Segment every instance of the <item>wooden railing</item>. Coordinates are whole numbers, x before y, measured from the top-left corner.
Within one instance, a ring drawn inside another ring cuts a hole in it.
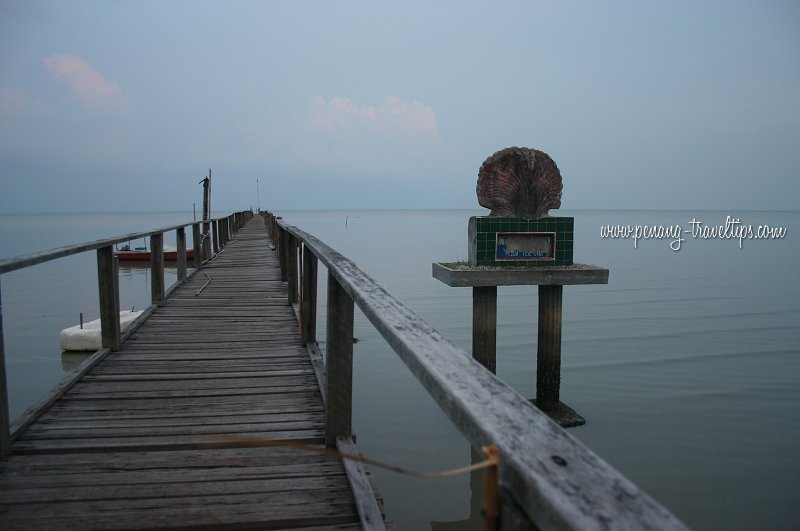
[[[0,275],[6,273],[80,253],[97,250],[97,271],[102,347],[75,371],[69,375],[35,405],[10,424],[2,318],[2,297],[0,291],[0,458],[8,455],[12,441],[17,435],[75,383],[81,376],[109,353],[118,349],[122,340],[126,337],[158,307],[162,305],[172,291],[188,279],[186,226],[193,230],[194,271],[201,269],[204,262],[212,257],[211,243],[213,239],[213,253],[218,253],[253,214],[249,211],[242,211],[221,218],[176,225],[58,248],[42,252],[0,260]],[[150,237],[151,263],[151,304],[123,337],[120,325],[118,270],[114,250],[114,245]],[[177,258],[177,281],[169,290],[165,289],[163,249],[163,234],[176,230]],[[201,231],[201,225],[211,227]]]
[[[682,522],[493,374],[478,363],[466,352],[414,313],[350,260],[312,235],[284,222],[270,213],[264,213],[266,224],[280,258],[282,279],[288,282],[289,303],[294,305],[299,315],[303,340],[314,357],[320,356],[316,341],[317,267],[320,260],[327,268],[327,345],[326,364],[318,372],[325,395],[327,445],[335,448],[337,438],[351,437],[353,333],[354,304],[360,309],[475,449],[494,444],[500,451],[499,479],[501,508],[500,529],[630,529],[686,529]]]

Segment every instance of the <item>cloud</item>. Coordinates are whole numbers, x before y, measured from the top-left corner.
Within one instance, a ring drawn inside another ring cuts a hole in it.
[[[314,129],[324,132],[338,132],[342,130],[361,130],[367,133],[379,133],[423,138],[439,141],[437,118],[432,107],[418,101],[408,103],[395,96],[386,97],[379,106],[361,105],[346,97],[335,96],[326,101],[322,96],[314,96],[311,101],[310,116],[310,124]]]
[[[247,115],[239,116],[224,133],[220,128],[208,133],[206,141],[196,147],[198,156],[214,152],[225,158],[234,167],[261,167],[263,171],[277,175],[307,176],[315,182],[368,182],[370,187],[393,180],[419,185],[433,176],[445,175],[461,156],[440,137],[437,117],[432,106],[418,101],[407,102],[396,96],[386,97],[377,105],[361,104],[350,98],[339,96],[327,98],[313,95],[299,112],[292,114],[283,109],[268,107],[249,109]],[[224,143],[214,135],[221,135],[228,140]]]
[[[118,84],[109,82],[87,62],[73,54],[55,54],[44,59],[44,66],[57,80],[66,84],[75,98],[86,106],[97,111],[113,113],[123,113],[128,111],[130,106],[126,97]]]

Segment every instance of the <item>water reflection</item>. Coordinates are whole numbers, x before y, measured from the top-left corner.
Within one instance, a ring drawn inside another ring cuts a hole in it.
[[[466,529],[480,529],[483,524],[482,512],[484,493],[485,492],[484,483],[485,470],[478,470],[470,474],[470,480],[469,484],[470,490],[469,514],[467,518],[463,520],[442,522],[440,521],[430,521],[431,531],[462,531]],[[471,459],[471,465],[482,462],[486,459],[481,453],[470,447]]]
[[[62,351],[61,360],[62,369],[64,373],[68,373],[74,370],[82,364],[87,359],[95,352],[64,351]]]

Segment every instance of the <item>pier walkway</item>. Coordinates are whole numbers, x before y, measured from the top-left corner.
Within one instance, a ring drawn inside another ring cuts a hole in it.
[[[0,529],[191,528],[302,528],[361,529],[359,516],[345,468],[339,459],[277,447],[246,447],[242,439],[297,440],[325,446],[324,404],[307,349],[302,347],[298,326],[261,216],[254,216],[216,258],[179,287],[119,349],[105,357],[13,441],[10,456],[0,463]]]

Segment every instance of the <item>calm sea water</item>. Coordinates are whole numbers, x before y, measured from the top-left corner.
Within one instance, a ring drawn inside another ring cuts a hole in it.
[[[609,285],[564,287],[561,399],[587,418],[587,425],[569,431],[695,529],[796,529],[800,516],[800,333],[800,281],[797,277],[800,248],[796,242],[799,212],[607,211],[559,211],[576,219],[575,261],[609,267]],[[279,211],[286,221],[319,237],[355,261],[415,311],[469,352],[471,345],[471,290],[448,287],[431,277],[431,262],[466,259],[466,219],[479,211]],[[360,449],[367,455],[410,468],[429,470],[464,466],[473,458],[466,442],[362,315],[356,314],[354,425]],[[2,276],[2,303],[12,415],[20,414],[77,362],[62,356],[57,343],[58,331],[77,322],[80,311],[88,321],[98,315],[93,252]],[[433,480],[402,477],[376,469],[375,473],[385,496],[389,517],[402,529],[480,529],[480,476]],[[0,216],[0,248],[4,257],[82,241],[185,222],[192,214],[151,214]],[[534,396],[537,296],[535,286],[498,289],[498,376],[526,396]],[[728,216],[744,225],[788,228],[783,240],[703,239],[684,232],[680,252],[670,249],[672,239],[601,238],[601,226],[696,227],[724,225]],[[149,270],[134,269],[121,271],[122,307],[145,307],[149,298]],[[324,330],[324,307],[318,325]]]

